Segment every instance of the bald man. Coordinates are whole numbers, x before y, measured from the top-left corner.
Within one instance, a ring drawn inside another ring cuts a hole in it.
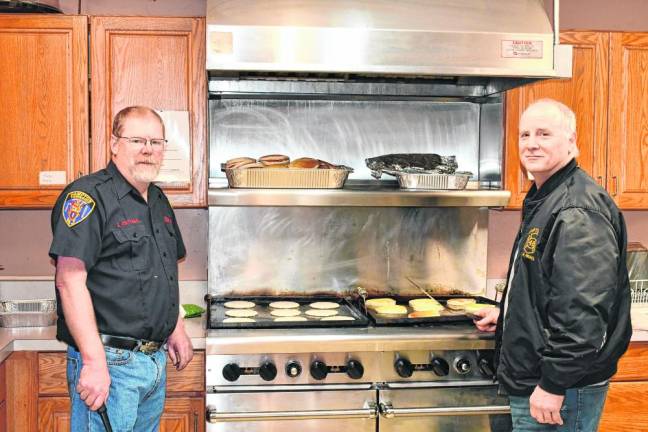
[[[616,372],[618,360],[627,349],[631,335],[629,282],[626,265],[626,231],[623,216],[607,192],[577,166],[576,123],[574,114],[566,105],[550,99],[542,99],[529,106],[520,118],[519,149],[521,165],[533,176],[534,183],[524,200],[521,228],[515,241],[509,266],[508,283],[499,309],[479,311],[476,325],[480,331],[496,331],[496,352],[497,374],[501,389],[510,396],[513,431],[596,431],[607,393],[609,378]]]

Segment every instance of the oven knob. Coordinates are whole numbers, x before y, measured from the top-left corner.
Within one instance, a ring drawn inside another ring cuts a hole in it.
[[[482,374],[488,377],[493,377],[495,374],[494,368],[492,364],[492,358],[490,358],[486,356],[483,356],[479,358],[478,363],[479,368]]]
[[[449,366],[447,362],[443,358],[435,357],[431,360],[431,365],[432,369],[437,376],[447,376],[449,373]]]
[[[360,361],[351,359],[347,362],[347,374],[350,378],[355,379],[361,379],[364,373],[364,368]]]
[[[277,373],[277,369],[275,365],[271,362],[270,361],[266,361],[260,366],[259,370],[259,374],[263,380],[267,381],[271,381],[276,377]]]
[[[463,358],[460,358],[456,360],[455,364],[455,368],[459,374],[466,374],[470,372],[472,368],[471,364],[470,363],[467,359]]]
[[[233,363],[229,363],[223,367],[222,376],[228,381],[233,382],[237,380],[240,376],[241,374],[241,370],[239,366],[237,364]]]
[[[316,360],[312,362],[310,368],[310,372],[312,377],[317,380],[322,380],[326,377],[328,373],[328,369],[327,364],[322,361]]]
[[[302,370],[301,365],[297,362],[295,361],[291,361],[286,364],[286,374],[290,377],[294,378],[300,375]]]
[[[412,364],[408,359],[404,358],[398,358],[394,365],[396,371],[399,376],[403,378],[407,378],[411,377],[414,371],[414,368]]]

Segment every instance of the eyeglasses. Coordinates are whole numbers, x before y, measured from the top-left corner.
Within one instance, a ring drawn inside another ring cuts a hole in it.
[[[164,139],[149,139],[138,137],[130,137],[118,136],[114,136],[119,139],[124,139],[128,141],[130,145],[136,146],[140,148],[144,147],[149,142],[154,150],[160,150],[164,148],[168,140]]]

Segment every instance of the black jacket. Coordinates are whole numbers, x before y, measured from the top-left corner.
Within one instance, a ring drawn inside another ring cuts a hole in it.
[[[509,268],[508,285],[503,297],[496,335],[497,378],[505,390],[512,395],[529,396],[537,385],[552,394],[564,394],[566,390],[600,382],[610,378],[616,371],[618,360],[626,350],[632,333],[630,319],[630,292],[626,261],[626,230],[623,216],[607,193],[572,161],[544,183],[538,191],[533,185],[524,201],[522,226],[514,245]]]

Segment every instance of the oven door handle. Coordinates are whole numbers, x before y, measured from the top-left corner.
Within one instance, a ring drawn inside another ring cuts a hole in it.
[[[214,407],[208,407],[206,414],[207,419],[209,423],[228,422],[268,421],[304,420],[317,419],[361,418],[372,419],[377,418],[377,406],[371,402],[367,408],[357,409],[325,410],[291,411],[272,411],[250,412],[217,412]]]
[[[447,416],[470,415],[483,415],[506,414],[510,414],[510,406],[506,405],[489,405],[461,407],[434,407],[412,408],[394,408],[391,403],[380,402],[379,407],[379,411],[382,416],[386,418],[424,416]]]

